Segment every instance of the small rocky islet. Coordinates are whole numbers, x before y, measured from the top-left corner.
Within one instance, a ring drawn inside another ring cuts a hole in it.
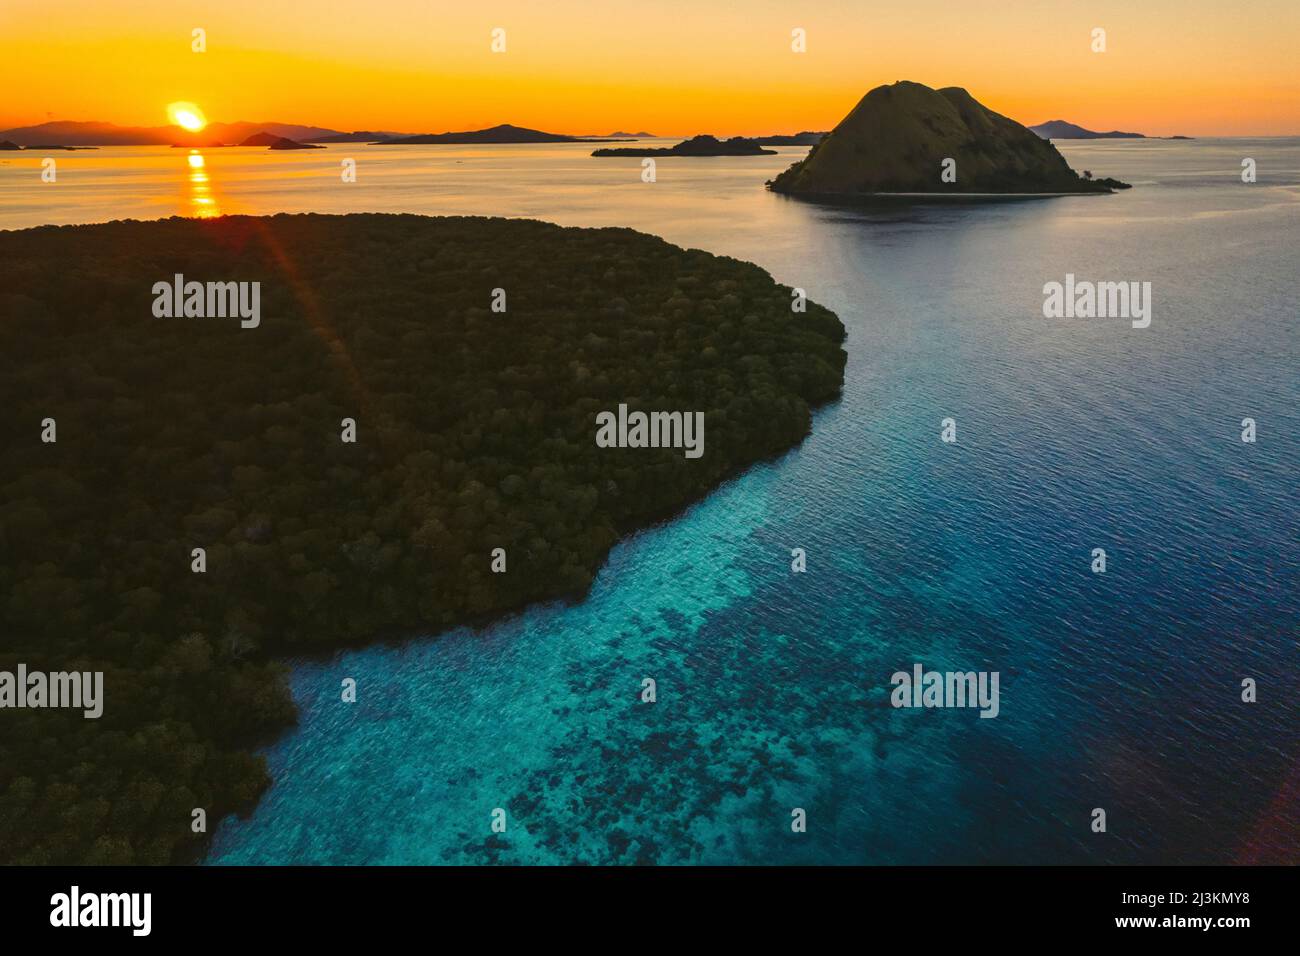
[[[938,90],[906,80],[870,90],[846,117],[802,159],[767,184],[773,192],[811,199],[846,199],[894,195],[949,195],[1106,193],[1129,186],[1114,179],[1093,179],[1077,174],[1050,142],[1018,123],[983,106],[963,88],[951,87]]]

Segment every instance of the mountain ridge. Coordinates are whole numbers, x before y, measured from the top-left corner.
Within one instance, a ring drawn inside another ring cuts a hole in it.
[[[607,139],[557,134],[510,124],[499,124],[485,129],[429,134],[421,134],[380,141],[382,145],[468,144],[490,143],[503,144],[525,143],[602,142]]]
[[[341,135],[338,131],[322,127],[274,122],[237,121],[232,123],[212,122],[199,131],[191,132],[173,124],[150,127],[126,126],[100,121],[76,121],[60,120],[0,131],[0,137],[24,147],[56,142],[69,145],[125,146],[130,145],[209,145],[213,143],[238,143],[259,132],[266,132],[279,137],[300,141],[319,136]]]

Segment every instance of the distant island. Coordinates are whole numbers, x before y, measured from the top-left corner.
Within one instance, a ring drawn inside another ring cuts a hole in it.
[[[406,137],[413,135],[408,133],[373,131],[356,131],[348,133],[339,133],[310,137],[298,141],[302,142],[326,144],[351,143],[368,143]]]
[[[46,151],[53,150],[75,151],[80,150],[93,150],[99,148],[94,146],[73,146],[57,144],[33,144],[25,147],[8,140],[0,141],[0,151],[35,150],[42,150]]]
[[[217,148],[237,143],[242,145],[249,137],[266,134],[301,144],[360,143],[379,145],[576,142],[580,143],[653,138],[649,133],[614,133],[607,136],[576,136],[557,134],[505,124],[479,130],[426,134],[365,130],[349,132],[320,127],[274,122],[208,123],[201,131],[191,132],[177,126],[131,127],[96,121],[52,121],[43,124],[0,131],[0,140],[12,142],[17,148],[34,148],[38,145],[59,142],[68,146],[41,148],[66,148],[96,146],[157,145],[181,148]],[[303,148],[282,146],[277,148]]]
[[[1114,131],[1100,132],[1089,130],[1077,125],[1061,120],[1053,120],[1027,128],[1044,139],[1103,139],[1126,138],[1146,138],[1144,134],[1133,132]]]
[[[671,147],[661,148],[604,148],[595,150],[591,155],[595,157],[656,157],[679,156],[691,157],[775,155],[775,150],[762,148],[756,141],[742,137],[720,140],[710,135],[698,135]]]
[[[238,122],[232,123],[212,122],[196,133],[177,126],[132,127],[94,121],[53,121],[42,124],[0,131],[0,141],[10,144],[0,149],[78,149],[102,146],[159,145],[180,148],[222,148],[231,145],[262,145],[278,149],[300,149],[322,144],[360,143],[376,145],[559,143],[595,143],[656,138],[653,133],[616,131],[604,136],[580,136],[559,134],[505,124],[478,130],[424,134],[376,130],[341,131],[299,124]],[[760,147],[815,145],[826,133],[805,131],[796,134],[755,137],[737,137],[723,142],[748,142]],[[758,155],[748,151],[723,151],[711,154],[700,147],[693,151],[682,150],[673,155]],[[273,145],[272,138],[288,141],[297,145]]]
[[[551,133],[505,124],[481,130],[414,135],[377,141],[374,145],[478,144],[562,143],[603,142],[603,138],[582,137]]]
[[[708,134],[696,136],[668,148],[642,148],[634,147],[598,149],[591,154],[596,157],[677,156],[695,157],[769,155],[775,154],[775,150],[762,148],[769,146],[813,146],[822,140],[827,134],[823,132],[806,132],[790,135],[775,135],[759,137],[734,137],[723,140]]]
[[[238,144],[243,147],[258,146],[265,146],[275,150],[312,149],[320,149],[324,147],[318,145],[300,142],[284,137],[279,136],[263,131],[248,137]]]
[[[265,131],[261,131],[251,135],[239,143],[238,146],[245,147],[264,146],[268,147],[284,138]]]
[[[816,145],[826,136],[827,132],[818,132],[805,131],[792,135],[777,135],[752,138],[752,141],[764,146],[809,146]]]
[[[1096,180],[1076,174],[1053,145],[1014,121],[986,108],[963,89],[954,87],[936,90],[919,83],[904,81],[875,88],[805,157],[767,184],[775,192],[797,196],[836,199],[902,194],[919,196],[1005,194],[1101,193],[1128,186],[1113,179]],[[942,175],[946,167],[955,172],[955,180],[947,183]]]
[[[300,142],[283,137],[279,137],[268,146],[271,150],[323,149],[324,147],[320,145]]]
[[[1141,133],[1117,131],[1101,132],[1093,131],[1062,120],[1055,120],[1027,128],[1045,139],[1145,139],[1191,140],[1195,137],[1180,135],[1164,137],[1149,137]]]
[[[198,132],[188,131],[178,126],[132,127],[97,121],[53,121],[37,125],[0,130],[0,138],[30,148],[41,144],[58,143],[70,146],[105,146],[150,145],[209,148],[242,141],[254,133],[265,132],[300,142],[313,142],[319,137],[341,135],[339,131],[320,127],[272,122],[239,122],[231,123],[211,122]]]
[[[190,830],[191,807],[204,806],[211,822],[252,809],[270,782],[266,759],[254,749],[296,720],[282,657],[487,622],[532,603],[584,597],[616,541],[682,510],[755,462],[790,451],[811,431],[813,409],[839,397],[846,360],[843,323],[820,304],[792,313],[791,291],[756,265],[681,247],[626,228],[576,229],[523,219],[317,214],[138,221],[0,232],[0,355],[16,373],[0,376],[0,403],[12,411],[0,484],[5,509],[0,574],[12,599],[0,603],[9,660],[77,661],[77,669],[103,671],[111,705],[98,721],[68,711],[8,710],[0,740],[0,765],[16,776],[0,819],[0,864],[165,864],[200,859],[210,837]],[[196,280],[235,276],[261,282],[259,328],[243,330],[238,319],[156,319],[143,292],[175,272]],[[680,447],[599,447],[596,416],[623,403],[635,411],[683,411],[704,416],[703,455],[691,460]],[[67,808],[113,806],[101,829]],[[57,420],[58,444],[41,444],[36,427],[46,414]],[[497,285],[509,291],[509,314],[493,314],[490,291]],[[189,573],[194,547],[206,547],[206,574]],[[356,443],[341,441],[343,420],[356,420]]]

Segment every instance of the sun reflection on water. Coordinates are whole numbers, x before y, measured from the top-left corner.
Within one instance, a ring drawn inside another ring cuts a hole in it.
[[[196,149],[192,149],[186,158],[190,167],[188,198],[191,216],[198,218],[208,218],[222,215],[213,194],[204,156]]]

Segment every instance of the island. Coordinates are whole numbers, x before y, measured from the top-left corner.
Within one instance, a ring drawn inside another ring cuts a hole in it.
[[[319,149],[324,147],[313,144],[299,142],[286,137],[278,136],[272,133],[262,131],[251,135],[237,145],[244,147],[259,147],[264,146],[274,150],[297,149]]]
[[[591,155],[595,157],[666,157],[675,156],[696,157],[774,155],[777,151],[764,148],[753,140],[742,137],[720,140],[710,135],[698,135],[672,147],[660,148],[604,148],[595,150]]]
[[[824,131],[820,132],[805,131],[792,135],[775,135],[752,138],[752,141],[764,146],[812,146],[818,144],[828,133]]]
[[[2,140],[0,144],[0,151],[11,151],[32,150],[49,151],[53,150],[60,151],[72,151],[93,150],[99,148],[94,146],[76,146],[57,144],[40,143],[23,146],[8,140]]]
[[[276,150],[320,149],[326,148],[316,144],[299,142],[285,137],[278,137],[269,145],[269,149]]]
[[[299,142],[308,142],[326,144],[369,143],[383,142],[393,139],[406,137],[413,134],[371,131],[356,131],[348,133],[341,133],[319,136],[308,139],[299,140]]]
[[[383,139],[371,145],[478,144],[564,143],[600,142],[604,139],[557,134],[506,124],[479,130],[417,135]]]
[[[1027,128],[1044,139],[1089,139],[1146,138],[1144,134],[1139,133],[1118,131],[1100,132],[1089,130],[1077,125],[1061,120],[1053,120]]]
[[[901,81],[872,89],[836,127],[801,159],[767,184],[772,191],[793,196],[837,200],[895,196],[911,197],[1107,193],[1127,185],[1112,179],[1097,180],[1076,174],[1053,145],[1017,123],[984,107],[964,89],[953,87],[937,90],[915,82]]]
[[[376,214],[184,218],[0,231],[0,382],[6,465],[0,473],[0,625],[8,636],[1,666],[104,672],[102,717],[66,710],[8,709],[0,742],[0,863],[160,864],[201,859],[209,836],[191,831],[191,809],[206,808],[209,834],[224,815],[250,812],[270,782],[265,759],[253,750],[296,720],[282,658],[484,623],[536,602],[581,599],[618,539],[674,515],[753,463],[787,452],[810,433],[813,409],[839,397],[845,368],[844,325],[822,305],[793,312],[791,290],[754,265],[689,249],[626,228],[568,229],[535,220]],[[238,318],[156,318],[149,290],[176,277],[201,282],[260,281],[260,324],[245,329]],[[668,447],[600,447],[596,423],[621,408],[703,414],[703,456]],[[306,693],[338,695],[338,674]]]
[[[212,148],[240,142],[252,134],[264,132],[302,142],[322,141],[333,135],[344,135],[335,130],[298,124],[241,121],[233,123],[209,122],[200,132],[193,132],[174,125],[151,127],[127,127],[99,121],[51,121],[40,125],[0,130],[0,137],[31,149],[42,143],[59,143],[76,146],[173,145],[179,148]]]

